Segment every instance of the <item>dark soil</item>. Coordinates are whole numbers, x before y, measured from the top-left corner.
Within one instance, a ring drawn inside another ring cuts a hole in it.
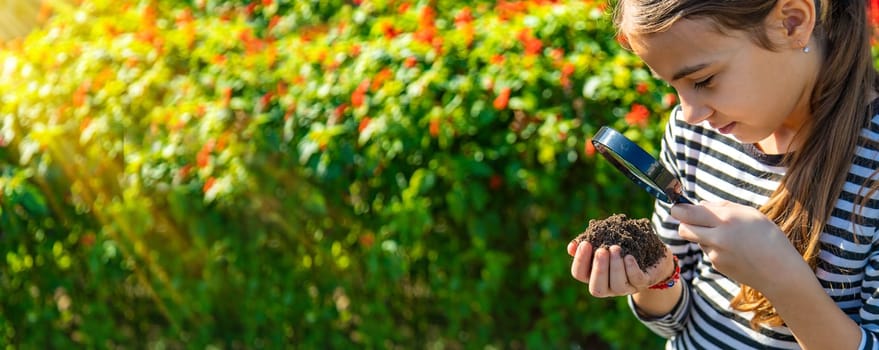
[[[604,219],[591,219],[587,229],[576,238],[577,242],[589,241],[595,249],[601,247],[608,248],[613,245],[619,245],[622,249],[621,256],[631,255],[635,258],[642,270],[646,272],[648,268],[658,263],[665,254],[665,246],[654,232],[648,219],[628,219],[625,214],[615,214]]]

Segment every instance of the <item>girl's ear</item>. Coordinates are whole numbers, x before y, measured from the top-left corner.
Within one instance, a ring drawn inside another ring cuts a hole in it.
[[[772,12],[769,20],[776,23],[770,23],[769,28],[776,28],[781,27],[782,31],[780,38],[784,46],[799,49],[808,46],[816,24],[817,18],[816,10],[814,0],[779,0]]]

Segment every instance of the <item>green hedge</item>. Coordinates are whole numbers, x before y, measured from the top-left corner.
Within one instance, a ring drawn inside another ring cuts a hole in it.
[[[303,348],[469,348],[656,347],[660,341],[634,320],[622,299],[594,299],[570,274],[565,245],[593,219],[617,212],[648,216],[652,201],[595,155],[588,138],[602,125],[614,126],[656,154],[663,119],[675,98],[631,54],[620,49],[602,3],[589,1],[293,1],[87,1],[72,9],[61,8],[49,24],[20,43],[7,43],[0,53],[0,231],[0,289],[0,342],[25,347],[167,347],[276,348],[291,344]]]

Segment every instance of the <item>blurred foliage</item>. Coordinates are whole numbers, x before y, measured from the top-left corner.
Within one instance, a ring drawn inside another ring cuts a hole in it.
[[[60,7],[46,26],[21,41],[6,42],[0,54],[0,237],[0,343],[27,348],[109,347],[330,348],[652,348],[661,343],[630,315],[623,299],[592,299],[583,284],[571,279],[565,246],[592,219],[623,211],[634,217],[649,215],[652,201],[596,155],[588,139],[601,125],[612,125],[656,155],[664,116],[676,101],[668,88],[653,79],[636,57],[619,48],[604,3],[592,1],[409,1],[389,0],[131,1],[87,0],[73,8]]]

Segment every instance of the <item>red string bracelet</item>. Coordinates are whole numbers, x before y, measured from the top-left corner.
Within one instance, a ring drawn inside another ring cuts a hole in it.
[[[680,267],[678,263],[678,258],[673,254],[673,259],[675,267],[673,274],[667,279],[663,281],[649,287],[649,289],[661,290],[673,287],[677,282],[680,278]]]

